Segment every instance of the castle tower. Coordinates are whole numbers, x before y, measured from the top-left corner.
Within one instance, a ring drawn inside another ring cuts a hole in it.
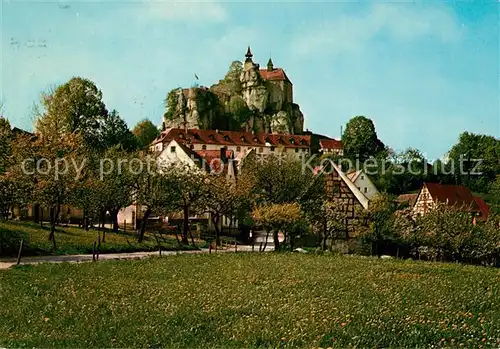
[[[247,51],[245,55],[246,59],[245,57],[244,67],[243,67],[245,71],[253,70],[255,65],[252,59],[253,55],[251,52],[250,46],[248,46]]]
[[[245,102],[250,109],[258,110],[259,112],[263,112],[267,104],[268,96],[268,92],[261,77],[259,70],[259,65],[254,63],[252,59],[253,55],[249,46],[244,57],[246,57],[243,70],[240,76],[240,80],[242,88],[242,96]]]
[[[267,65],[267,70],[269,71],[273,71],[274,69],[273,63],[271,58],[269,58]]]

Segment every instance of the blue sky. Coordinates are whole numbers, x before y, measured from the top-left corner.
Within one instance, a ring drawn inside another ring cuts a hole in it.
[[[301,3],[297,2],[163,2],[115,1],[55,2],[1,0],[1,95],[4,113],[15,126],[32,129],[32,104],[38,102],[40,93],[75,76],[90,77],[102,91],[108,109],[117,109],[130,126],[147,117],[160,125],[167,92],[176,87],[193,85],[195,72],[203,85],[209,86],[223,77],[231,61],[243,58],[247,45],[251,46],[255,61],[264,66],[270,54],[276,66],[284,68],[294,85],[294,97],[304,113],[307,129],[334,137],[339,137],[341,127],[354,115],[365,115],[374,120],[379,137],[386,144],[397,150],[415,146],[432,159],[443,156],[464,130],[500,137],[499,28],[499,2],[422,3],[334,2]]]

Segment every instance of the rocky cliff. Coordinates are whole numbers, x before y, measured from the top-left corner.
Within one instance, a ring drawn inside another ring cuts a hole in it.
[[[211,129],[238,130],[261,132],[297,134],[303,133],[304,118],[299,106],[293,102],[292,84],[286,75],[283,69],[274,67],[270,59],[266,69],[260,69],[258,64],[253,63],[251,51],[247,51],[245,64],[237,61],[233,62],[226,76],[216,84],[209,88],[203,87],[195,87],[184,89],[175,89],[168,94],[166,102],[167,108],[164,119],[165,127]]]

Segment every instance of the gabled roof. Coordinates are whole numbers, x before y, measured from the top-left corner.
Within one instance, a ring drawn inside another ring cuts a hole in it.
[[[349,173],[346,174],[347,178],[348,177],[354,184],[356,180],[363,171],[364,170],[360,170],[356,171],[353,171]]]
[[[336,165],[333,161],[328,162],[334,169],[338,174],[342,181],[347,185],[349,189],[353,194],[364,209],[368,209],[369,200],[348,177],[341,169],[340,167]],[[325,170],[327,166],[317,166],[313,168],[313,174],[315,175],[319,174]]]
[[[472,211],[478,212],[479,208],[471,192],[467,187],[458,185],[446,185],[438,183],[433,183],[427,182],[423,184],[428,190],[433,200],[443,203],[450,206],[466,207]]]
[[[342,141],[337,140],[333,139],[322,139],[318,142],[320,143],[320,148],[325,149],[343,149],[343,145]]]
[[[409,206],[412,207],[413,207],[417,199],[418,195],[418,193],[411,193],[409,194],[403,194],[398,196],[397,200],[399,203],[403,203],[408,202]]]
[[[259,72],[261,76],[264,80],[273,81],[286,81],[290,82],[290,81],[282,68],[274,68],[274,69],[270,71],[266,69],[260,69]]]
[[[34,134],[16,127],[13,127],[11,131],[12,137],[14,138],[18,136],[18,135],[22,135],[33,136]]]
[[[211,144],[224,146],[229,145],[257,147],[263,147],[268,143],[272,146],[283,146],[289,148],[310,148],[311,136],[301,135],[277,134],[259,133],[232,131],[205,130],[193,129],[186,130],[178,128],[170,128],[162,132],[154,141],[153,145],[159,143],[168,143],[173,139],[186,144]]]

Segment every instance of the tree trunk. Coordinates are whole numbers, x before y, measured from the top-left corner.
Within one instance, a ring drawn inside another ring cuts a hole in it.
[[[280,248],[279,235],[278,233],[280,233],[276,230],[273,234],[273,236],[275,252],[279,252]]]
[[[264,252],[267,246],[268,240],[268,239],[270,232],[268,231],[266,231],[266,236],[265,243],[263,247],[260,252]]]
[[[293,252],[294,248],[294,243],[293,245],[294,241],[293,236],[291,233],[289,238],[290,240],[290,252]]]
[[[35,204],[33,207],[34,213],[34,219],[35,223],[39,223],[40,217],[40,206],[39,204]]]
[[[85,215],[83,221],[83,227],[85,231],[88,231],[89,229],[89,219],[88,215]]]
[[[55,235],[55,230],[57,219],[59,215],[60,211],[60,207],[58,204],[57,208],[51,207],[50,212],[51,230],[49,236],[49,241],[52,241],[53,247],[55,251],[57,249]]]
[[[119,210],[111,210],[110,212],[112,217],[112,221],[113,223],[112,228],[113,232],[118,232],[119,228],[118,221],[118,214]]]
[[[100,225],[101,225],[100,229],[104,229],[105,223],[105,218],[106,214],[105,211],[102,211],[100,215],[100,219],[101,223]]]
[[[151,213],[151,209],[149,208],[148,207],[144,214],[141,224],[140,233],[139,232],[138,242],[141,243],[143,242],[144,237],[148,219]]]
[[[212,215],[212,223],[213,221],[216,237],[216,246],[221,246],[220,234],[219,225],[219,216],[217,215]]]
[[[189,223],[189,208],[188,206],[184,206],[183,211],[183,219],[184,217],[183,225],[182,244],[188,245],[189,243],[188,239]]]
[[[326,231],[323,236],[322,249],[324,251],[326,251],[327,247],[327,238]]]

